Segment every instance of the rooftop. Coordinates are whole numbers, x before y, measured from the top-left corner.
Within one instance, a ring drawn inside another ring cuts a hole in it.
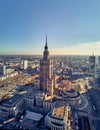
[[[75,98],[80,96],[80,95],[79,91],[78,91],[74,89],[67,90],[65,89],[67,88],[63,89],[63,96],[69,98]]]
[[[18,101],[22,99],[22,96],[18,94],[15,94],[14,96],[9,99],[8,99],[5,101],[4,101],[2,105],[10,107],[14,106],[17,102],[20,102]]]
[[[36,121],[39,121],[43,116],[40,114],[34,112],[28,111],[27,112],[27,113],[25,117],[26,118]]]
[[[59,106],[61,107],[55,107],[53,110],[52,115],[53,117],[62,118],[64,117],[64,112],[65,114],[64,109],[65,111],[64,106]]]
[[[65,105],[67,104],[65,104],[60,101],[56,101],[54,105],[54,107],[52,111],[52,117],[57,118],[62,120],[63,118],[63,120],[67,119],[68,115],[68,106]]]

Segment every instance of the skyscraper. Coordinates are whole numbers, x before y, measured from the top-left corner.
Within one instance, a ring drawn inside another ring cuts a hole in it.
[[[6,67],[7,66],[4,65],[0,66],[0,75],[3,76],[1,75],[6,75]]]
[[[28,60],[24,60],[23,63],[24,70],[26,70],[28,66]]]
[[[100,55],[98,58],[98,66],[100,66]]]
[[[97,68],[96,66],[95,79],[95,88],[100,90],[100,66],[98,66]]]
[[[95,69],[96,59],[94,55],[94,54],[91,56],[89,56],[89,73],[95,73]]]
[[[53,69],[53,62],[51,58],[50,59],[49,54],[47,42],[47,35],[46,38],[46,43],[44,48],[43,57],[40,61],[40,86],[41,90],[45,91],[50,95],[51,95],[53,87],[52,83]]]
[[[100,90],[100,55],[98,58],[98,63],[96,67],[95,76],[95,88]]]

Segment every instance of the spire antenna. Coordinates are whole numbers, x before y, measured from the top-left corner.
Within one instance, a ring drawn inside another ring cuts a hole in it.
[[[46,44],[47,42],[47,33],[46,35]]]
[[[46,40],[45,49],[48,49],[47,42],[47,33],[46,35]]]

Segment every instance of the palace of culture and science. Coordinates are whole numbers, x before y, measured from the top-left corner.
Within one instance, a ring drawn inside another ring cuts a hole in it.
[[[46,40],[45,49],[43,55],[43,59],[40,60],[40,89],[46,92],[47,92],[48,95],[52,95],[53,93],[53,61],[54,60],[50,59],[49,54],[47,42],[47,37],[46,35]]]

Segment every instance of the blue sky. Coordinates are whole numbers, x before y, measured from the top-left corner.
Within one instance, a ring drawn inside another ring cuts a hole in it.
[[[48,45],[50,49],[52,54],[91,54],[93,50],[95,54],[100,54],[99,52],[100,42],[100,0],[0,0],[0,54],[41,54],[44,48],[45,40],[45,36],[47,33],[48,37]]]

